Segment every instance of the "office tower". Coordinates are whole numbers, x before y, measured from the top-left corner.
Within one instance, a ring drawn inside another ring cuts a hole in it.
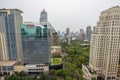
[[[19,27],[22,22],[22,18],[21,13],[23,12],[17,9],[0,9],[0,60],[17,60],[22,58],[22,51],[21,40],[21,36],[20,29],[21,31],[20,27]]]
[[[79,32],[77,31],[75,32],[74,33],[73,39],[75,40],[79,40],[80,36]]]
[[[41,13],[40,18],[40,22],[48,22],[47,15],[47,13],[44,8],[43,11]]]
[[[70,29],[68,28],[66,28],[65,38],[67,42],[67,37],[70,33]]]
[[[60,30],[57,32],[59,37],[60,35],[61,37],[61,31]]]
[[[68,28],[66,28],[65,39],[67,44],[71,44],[72,40],[72,33],[70,33],[70,29]],[[73,34],[74,34],[74,33],[73,32]]]
[[[72,35],[70,33],[67,37],[67,38],[66,42],[67,40],[67,44],[71,44],[72,42]]]
[[[56,32],[51,35],[53,35],[53,39],[52,46],[58,46],[59,44],[59,37],[57,32]]]
[[[86,31],[86,37],[90,42],[91,35],[92,33],[91,26],[87,26]]]
[[[70,33],[70,29],[68,27],[66,30],[66,35],[67,37]]]
[[[24,64],[35,64],[33,65],[40,64],[49,64],[50,62],[51,55],[50,51],[51,53],[50,48],[50,31],[48,27],[47,26],[45,27],[39,24],[40,23],[27,22],[23,24],[21,24],[22,43],[23,47],[23,60]]]
[[[80,34],[85,34],[84,29],[80,29]]]
[[[50,29],[50,34],[51,46],[59,46],[59,36],[57,32],[52,26],[49,22],[47,25]]]
[[[79,37],[80,41],[84,41],[85,37],[85,34],[84,29],[80,29],[80,39]]]
[[[98,26],[94,27],[94,31],[91,37],[90,52],[90,56],[89,65],[92,71],[96,71],[96,72],[99,78],[100,77],[101,77],[105,79],[106,80],[116,80],[118,67],[119,60],[120,46],[120,7],[118,6],[114,6],[116,7],[113,7],[102,12],[101,13],[100,17],[99,18],[99,22],[98,20],[97,25]]]
[[[59,37],[57,32],[50,32],[52,33],[51,36],[51,53],[53,54],[57,54],[55,53],[60,54],[61,52],[61,47],[59,43]]]
[[[47,17],[47,13],[44,8],[43,11],[41,13],[40,20],[40,24],[46,27],[46,25],[49,29],[50,27],[50,33],[51,45],[54,46],[58,46],[59,44],[59,37],[57,32],[56,31],[48,21]]]

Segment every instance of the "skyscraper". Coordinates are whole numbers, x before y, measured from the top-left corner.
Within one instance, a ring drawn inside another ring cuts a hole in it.
[[[47,14],[47,13],[44,8],[43,11],[41,13],[40,20],[40,24],[41,24],[46,27],[46,25],[49,29],[50,27],[50,33],[51,45],[54,46],[58,46],[59,44],[59,37],[57,32],[56,31],[48,21]]]
[[[40,15],[40,22],[48,22],[47,16],[47,12],[45,10],[44,8]]]
[[[66,40],[67,44],[71,44],[72,42],[72,35],[70,34],[68,35]]]
[[[97,25],[98,26],[94,27],[94,31],[92,35],[91,39],[90,56],[89,65],[91,70],[96,72],[98,76],[104,78],[104,80],[116,80],[118,67],[119,60],[120,46],[120,7],[118,6],[114,6],[116,7],[113,7],[102,12],[101,13],[100,17],[99,18],[99,22],[98,20]]]
[[[86,31],[86,37],[89,41],[90,40],[92,32],[91,27],[92,26],[87,26]]]
[[[67,41],[67,38],[70,33],[70,29],[68,28],[66,28],[66,32],[64,36],[65,36],[65,40]]]
[[[20,27],[19,27],[22,22],[22,18],[21,13],[23,12],[17,9],[0,9],[0,60],[17,60],[22,58],[22,51],[21,40],[21,36],[20,29],[21,31]]]
[[[23,60],[24,64],[35,64],[33,65],[40,64],[49,64],[50,62],[51,55],[50,51],[51,53],[50,48],[50,32],[49,28],[43,26],[38,23],[29,22],[25,22],[27,23],[21,24],[22,43],[23,47]]]
[[[84,29],[80,29],[80,41],[84,41],[85,37],[85,34]]]
[[[66,35],[67,37],[70,33],[70,29],[68,27],[66,30]]]

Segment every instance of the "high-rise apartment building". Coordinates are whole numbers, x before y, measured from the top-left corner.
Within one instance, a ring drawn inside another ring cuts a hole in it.
[[[87,26],[86,31],[86,37],[90,42],[91,35],[92,33],[91,26]]]
[[[97,25],[98,26],[94,27],[94,31],[91,37],[91,39],[90,56],[89,65],[91,70],[96,72],[98,76],[103,78],[105,80],[116,80],[118,67],[119,60],[120,48],[120,7],[118,6],[114,6],[116,7],[113,7],[102,12],[101,13],[100,17],[99,18],[99,22],[98,20]]]
[[[21,36],[20,29],[21,31],[20,27],[19,27],[22,22],[22,18],[21,13],[23,12],[17,9],[0,9],[0,60],[17,60],[22,58],[22,51],[21,40]]]
[[[39,24],[40,23],[27,22],[23,24],[21,24],[22,43],[23,47],[23,60],[24,64],[36,64],[34,65],[39,64],[50,64],[51,53],[50,48],[50,31],[48,27],[45,27]]]

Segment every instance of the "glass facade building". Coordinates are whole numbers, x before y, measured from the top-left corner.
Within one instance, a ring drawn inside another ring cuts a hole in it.
[[[51,53],[50,52],[50,32],[49,28],[46,27],[48,26],[45,27],[41,25],[37,25],[33,23],[27,23],[25,24],[21,24],[21,31],[22,37],[23,53],[23,58],[24,64],[49,64],[50,62]]]
[[[7,72],[8,71],[12,71],[13,70],[13,66],[3,66],[1,67],[2,71]]]
[[[21,30],[19,27],[22,22],[22,18],[21,13],[23,12],[17,9],[0,9],[0,60],[17,60],[21,58],[22,58],[22,54],[21,39],[20,29]]]

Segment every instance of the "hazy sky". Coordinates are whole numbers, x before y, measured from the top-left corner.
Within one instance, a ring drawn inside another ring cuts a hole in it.
[[[48,15],[48,19],[49,21],[56,30],[64,30],[68,27],[69,27],[71,31],[80,31],[78,30],[82,28],[85,29],[87,25],[94,26],[95,26],[97,21],[99,18],[100,12],[113,6],[120,5],[120,0],[0,0],[0,8],[17,8],[23,11],[24,13],[22,14],[23,16],[24,21],[30,21],[37,22],[39,21],[40,13],[43,9],[43,8],[47,11]]]

